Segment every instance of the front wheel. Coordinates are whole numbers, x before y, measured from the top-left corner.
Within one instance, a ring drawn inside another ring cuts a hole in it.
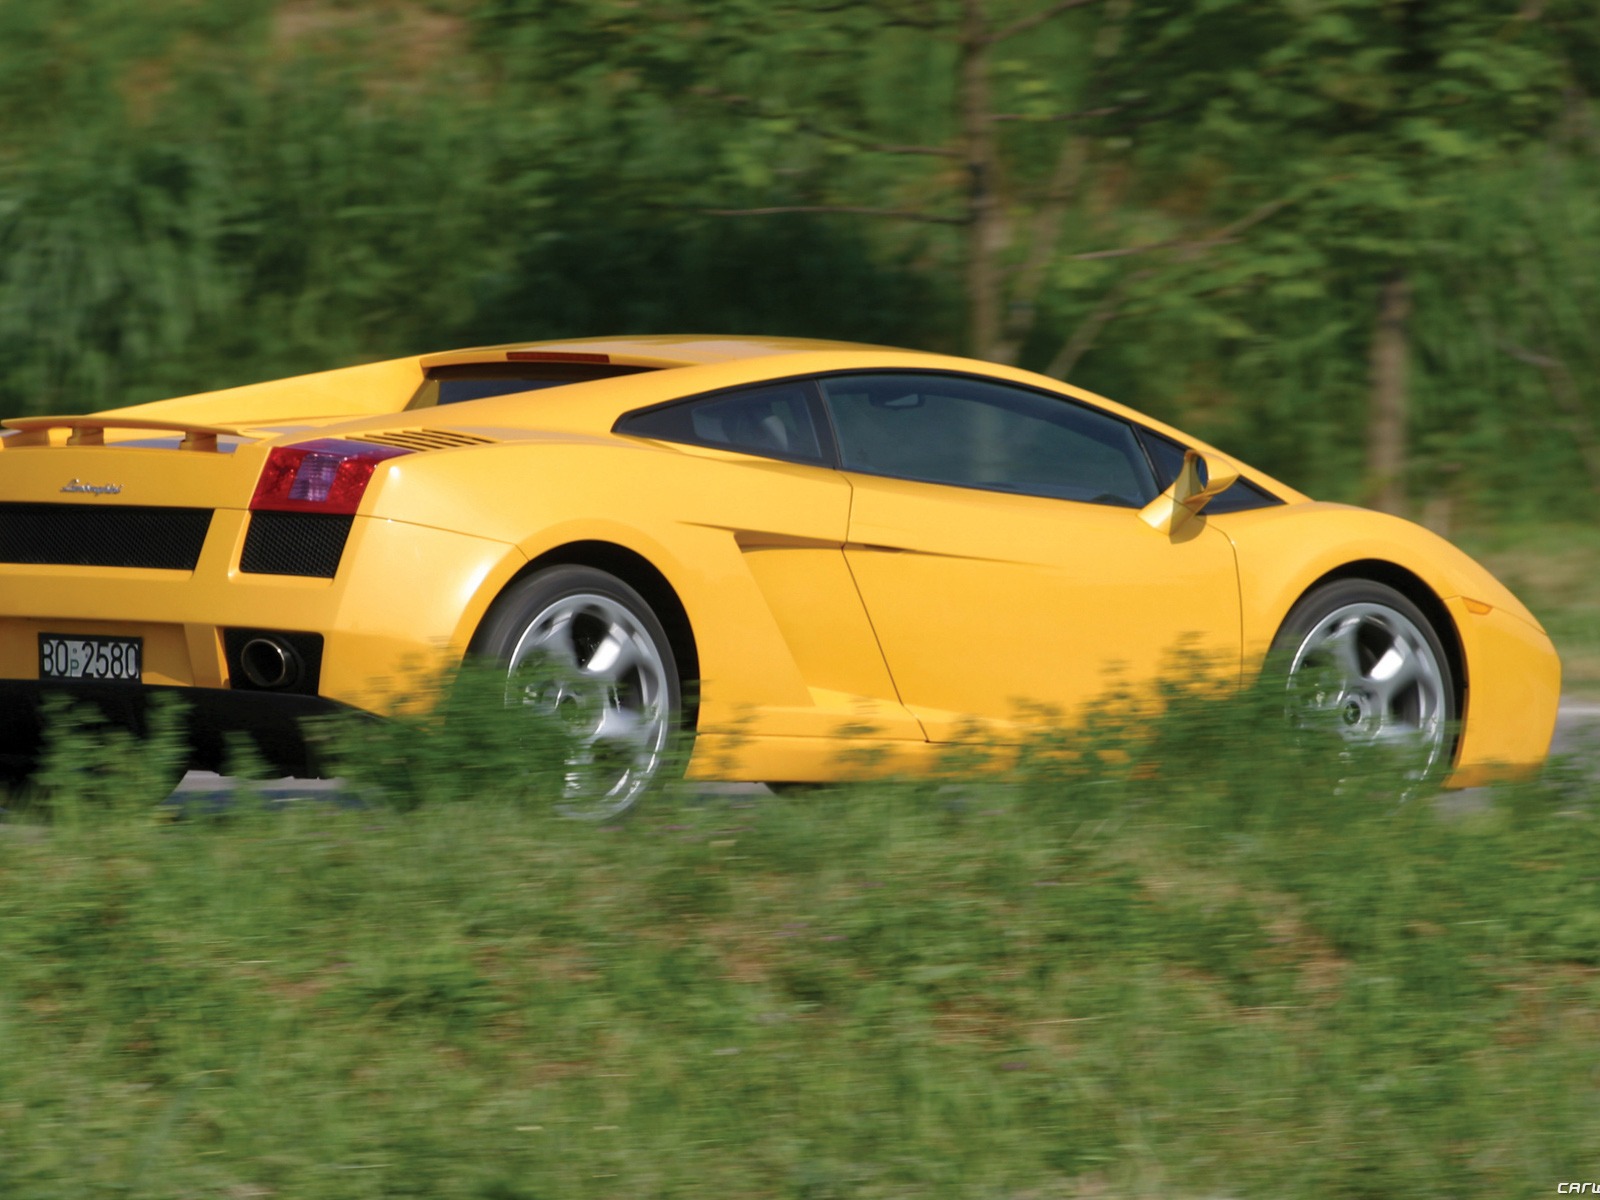
[[[613,819],[628,813],[662,772],[681,709],[681,686],[669,638],[647,602],[623,580],[587,566],[556,566],[519,580],[495,601],[473,640],[470,653],[502,664],[507,672],[506,702],[560,722],[570,740],[558,809],[564,815],[595,820]]]
[[[1436,781],[1451,765],[1458,714],[1454,681],[1448,656],[1433,625],[1413,602],[1391,587],[1369,580],[1349,579],[1329,583],[1312,591],[1293,608],[1274,641],[1273,650],[1287,674],[1290,715],[1301,727],[1336,731],[1348,754],[1371,748],[1389,751],[1412,787]]]

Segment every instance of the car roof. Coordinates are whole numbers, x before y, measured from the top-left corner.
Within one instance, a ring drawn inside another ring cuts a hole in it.
[[[760,335],[718,335],[662,334],[579,338],[478,347],[421,355],[418,361],[423,369],[450,365],[512,361],[523,355],[549,356],[553,360],[564,354],[579,356],[605,355],[611,362],[627,365],[664,368],[710,364],[811,352],[889,351],[898,354],[912,353],[900,348],[834,340]]]
[[[1071,397],[1142,424],[1240,465],[1247,477],[1290,500],[1307,499],[1293,488],[1142,412],[1067,383],[1008,366],[925,351],[833,340],[756,335],[657,334],[564,339],[468,348],[370,363],[106,411],[106,415],[182,418],[260,428],[302,419],[335,418],[323,427],[330,430],[417,422],[419,411],[401,412],[395,399],[410,396],[434,367],[515,362],[599,362],[646,369],[533,393],[495,397],[464,402],[429,417],[432,422],[462,428],[495,426],[497,435],[532,430],[605,436],[623,412],[696,395],[771,380],[841,371],[941,370],[1015,383]]]

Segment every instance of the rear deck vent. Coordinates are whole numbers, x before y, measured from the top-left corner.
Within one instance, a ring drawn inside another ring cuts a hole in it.
[[[331,578],[335,575],[354,519],[352,515],[296,512],[258,511],[252,513],[240,562],[240,572]]]
[[[373,443],[416,451],[423,451],[489,444],[493,444],[495,439],[481,436],[445,430],[423,429],[399,429],[355,436],[349,440]]]
[[[213,515],[210,509],[86,504],[0,503],[0,562],[18,564],[194,570]]]

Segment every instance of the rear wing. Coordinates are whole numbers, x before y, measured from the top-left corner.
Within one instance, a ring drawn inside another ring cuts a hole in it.
[[[178,449],[214,453],[218,451],[218,438],[246,436],[238,428],[201,424],[187,421],[129,417],[84,415],[9,418],[0,421],[0,426],[13,432],[0,436],[0,448],[11,449],[51,445],[50,431],[63,429],[71,431],[65,443],[70,446],[87,446],[104,445],[106,429],[179,432],[184,435]]]

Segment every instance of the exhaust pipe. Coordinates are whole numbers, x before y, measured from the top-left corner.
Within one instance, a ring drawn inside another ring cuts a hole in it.
[[[239,654],[240,669],[251,684],[258,688],[272,690],[290,688],[299,682],[302,672],[302,660],[294,647],[282,639],[264,636],[253,638],[245,643]]]

